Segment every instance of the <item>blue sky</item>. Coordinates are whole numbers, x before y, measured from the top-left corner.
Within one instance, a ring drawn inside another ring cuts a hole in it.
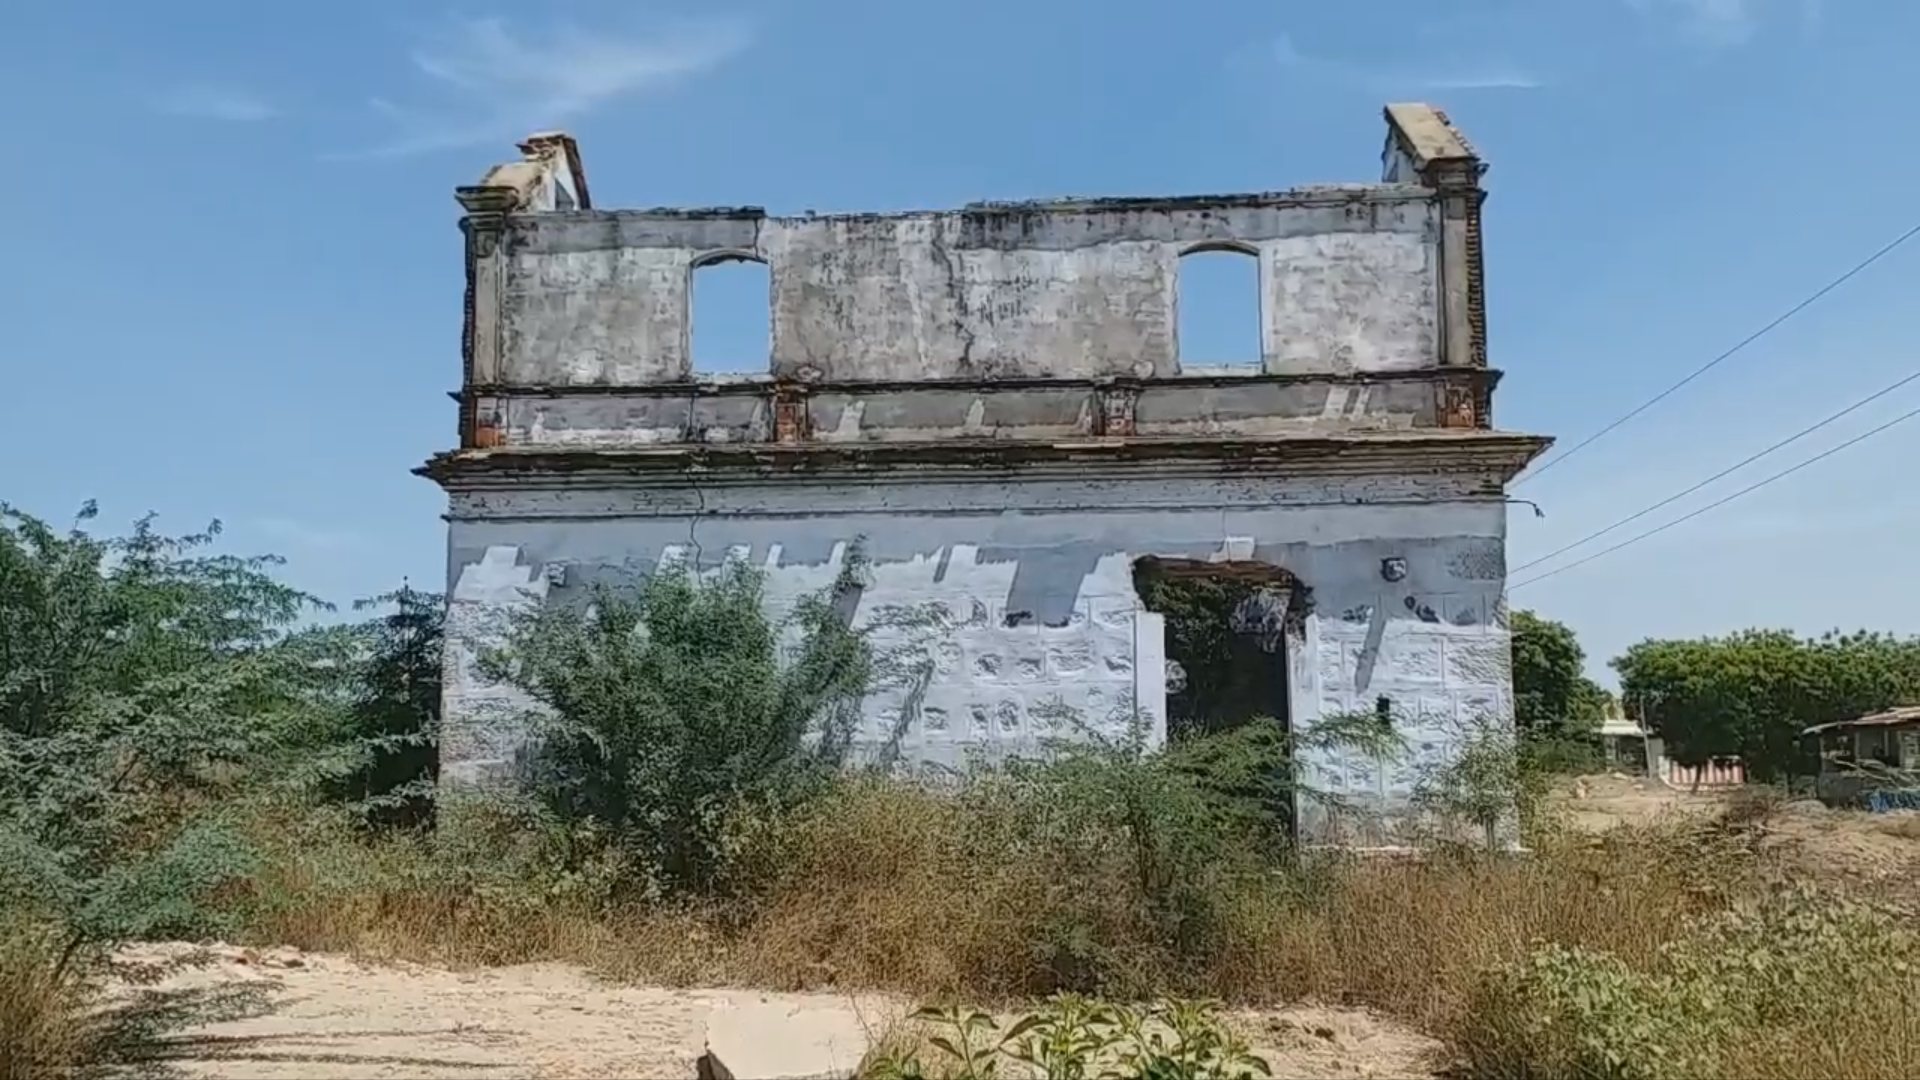
[[[1914,223],[1910,43],[1920,39],[1920,5],[1808,0],[1377,0],[1364,6],[1200,0],[1173,7],[1122,0],[982,0],[964,7],[832,0],[667,6],[593,0],[516,3],[339,0],[324,4],[70,2],[19,7],[0,41],[1,122],[16,163],[0,179],[12,216],[0,282],[8,335],[0,497],[57,519],[91,496],[115,524],[152,509],[176,531],[221,517],[236,548],[284,552],[297,582],[340,600],[442,576],[441,495],[407,470],[453,440],[461,264],[452,187],[473,180],[529,130],[564,125],[580,138],[599,205],[760,204],[778,212],[947,205],[984,198],[1260,189],[1376,177],[1383,101],[1420,98],[1444,105],[1491,162],[1488,231],[1492,362],[1508,373],[1495,404],[1500,426],[1559,435],[1565,448],[1725,349]],[[1754,624],[1920,630],[1920,576],[1911,572],[1919,422],[1902,426],[1740,501],[1577,569],[1518,588],[1513,601],[1572,623],[1598,663],[1640,637],[1712,633]],[[1511,559],[1517,567],[1691,484],[1920,365],[1917,240],[1646,414],[1517,490],[1546,513],[1515,507]],[[764,279],[702,273],[696,351],[705,368],[764,355]],[[1183,336],[1189,356],[1225,360],[1254,347],[1249,300],[1210,280],[1190,285]],[[1920,383],[1608,539],[1621,540],[1920,404]]]

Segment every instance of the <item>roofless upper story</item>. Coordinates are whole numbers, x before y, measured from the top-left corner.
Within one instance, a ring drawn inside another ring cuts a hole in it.
[[[991,441],[999,446],[1084,438],[1184,444],[1371,436],[1390,441],[1480,433],[1500,441],[1514,471],[1545,442],[1492,433],[1480,228],[1483,163],[1442,111],[1425,104],[1388,105],[1379,181],[1246,194],[993,202],[940,211],[773,216],[758,208],[604,210],[594,207],[577,143],[565,134],[535,135],[521,144],[522,157],[457,190],[468,244],[460,447],[426,471],[483,455],[890,445]],[[1176,331],[1182,257],[1219,250],[1258,260],[1261,354],[1233,367],[1183,365]],[[698,372],[690,348],[692,278],[705,266],[742,259],[768,266],[771,331],[764,373],[723,375]]]

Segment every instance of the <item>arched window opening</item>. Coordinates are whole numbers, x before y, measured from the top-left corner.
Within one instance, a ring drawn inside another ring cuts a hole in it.
[[[744,254],[726,254],[695,265],[692,275],[689,309],[691,366],[696,375],[765,374],[771,367],[771,282],[769,266]]]
[[[1179,362],[1186,368],[1260,368],[1262,360],[1262,312],[1258,256],[1244,250],[1203,248],[1185,254],[1178,263],[1177,336]]]

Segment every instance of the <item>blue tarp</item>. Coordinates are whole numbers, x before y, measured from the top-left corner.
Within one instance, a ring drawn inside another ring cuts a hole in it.
[[[1866,795],[1866,804],[1869,811],[1875,813],[1884,813],[1896,810],[1920,810],[1920,789],[1874,790]]]

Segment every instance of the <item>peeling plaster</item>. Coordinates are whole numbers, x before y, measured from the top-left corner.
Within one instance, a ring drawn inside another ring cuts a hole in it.
[[[1074,735],[1047,725],[1062,703],[1103,736],[1119,736],[1137,715],[1156,744],[1165,737],[1165,623],[1142,608],[1132,581],[1132,562],[1141,555],[1218,561],[1255,559],[1293,571],[1315,593],[1314,609],[1288,637],[1293,723],[1309,727],[1319,716],[1371,707],[1374,695],[1391,696],[1417,754],[1406,762],[1385,763],[1329,757],[1303,763],[1315,784],[1384,814],[1405,807],[1421,765],[1452,743],[1461,724],[1474,717],[1512,720],[1507,630],[1491,621],[1501,584],[1458,575],[1464,556],[1504,533],[1505,505],[1490,502],[1406,508],[1396,529],[1393,507],[1348,506],[1151,515],[1053,514],[958,518],[933,514],[902,498],[898,514],[705,520],[697,553],[687,545],[687,519],[459,520],[453,526],[455,653],[481,650],[506,621],[487,608],[565,601],[598,581],[627,582],[666,563],[697,558],[706,567],[745,557],[767,573],[768,607],[778,617],[802,594],[827,589],[840,573],[850,540],[864,536],[872,573],[852,614],[854,626],[875,627],[888,608],[932,606],[950,629],[917,642],[895,627],[874,631],[878,650],[926,649],[933,665],[924,684],[878,687],[865,701],[854,747],[862,758],[948,767],[1040,752],[1045,740]],[[517,748],[511,691],[479,682],[471,669],[450,661],[444,754],[450,778],[487,776],[509,768]],[[1378,570],[1388,556],[1408,560],[1406,579],[1389,585]],[[549,586],[537,567],[565,564],[565,586]],[[1314,807],[1302,806],[1303,829],[1330,829]],[[1450,617],[1426,622],[1407,607],[1408,598]],[[1435,537],[1416,525],[1424,514],[1450,532]],[[776,505],[782,495],[768,488],[761,505]]]

